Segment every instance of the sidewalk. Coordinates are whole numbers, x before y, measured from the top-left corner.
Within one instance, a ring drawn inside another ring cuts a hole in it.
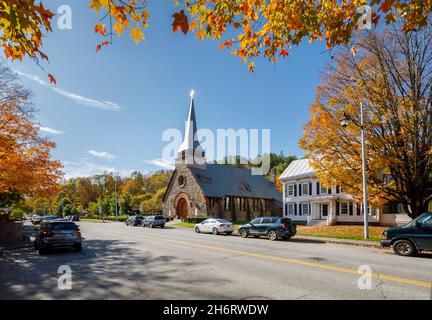
[[[362,240],[344,239],[336,238],[323,237],[319,237],[305,236],[299,235],[292,238],[295,239],[299,241],[303,240],[306,241],[321,241],[326,243],[339,244],[352,245],[356,246],[369,247],[374,248],[383,249],[379,242],[370,241]]]

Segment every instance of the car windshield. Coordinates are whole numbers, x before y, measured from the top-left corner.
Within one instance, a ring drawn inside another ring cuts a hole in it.
[[[72,223],[51,223],[47,225],[47,229],[50,230],[72,230],[76,229],[76,224]]]
[[[155,216],[155,219],[158,220],[162,220],[165,218],[162,216]]]
[[[231,223],[227,220],[223,219],[217,219],[217,222],[222,223]]]
[[[432,219],[432,213],[425,213],[423,214],[409,222],[405,227],[409,227],[414,226],[417,222],[417,221],[422,224],[426,223],[429,224],[431,223]]]

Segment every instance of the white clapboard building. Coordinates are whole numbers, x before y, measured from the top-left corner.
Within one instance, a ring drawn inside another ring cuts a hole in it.
[[[329,188],[324,188],[315,175],[314,170],[310,165],[308,159],[294,160],[284,172],[280,178],[283,184],[283,192],[284,214],[297,223],[311,225],[362,224],[364,219],[363,214],[363,209],[361,203],[357,203],[351,195],[344,193],[342,189],[336,185]],[[398,212],[387,212],[371,206],[367,209],[369,223],[372,225],[396,225],[403,224],[411,220],[406,214]],[[402,211],[400,205],[398,210]]]

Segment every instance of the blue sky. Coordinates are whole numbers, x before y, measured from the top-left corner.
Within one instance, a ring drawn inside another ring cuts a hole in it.
[[[34,92],[34,101],[38,110],[36,118],[44,129],[42,133],[57,143],[57,148],[53,153],[53,158],[62,160],[67,177],[115,171],[125,174],[135,170],[146,172],[162,169],[157,164],[166,143],[162,142],[162,133],[168,128],[177,128],[183,131],[189,105],[189,91],[193,88],[196,92],[195,102],[198,127],[212,129],[271,129],[271,151],[278,153],[282,150],[286,154],[304,155],[297,145],[302,133],[302,127],[309,117],[309,106],[314,99],[315,89],[319,83],[321,70],[330,59],[323,44],[304,44],[291,50],[289,57],[275,65],[263,60],[257,60],[254,74],[249,73],[246,65],[227,52],[219,50],[217,42],[196,40],[193,34],[183,35],[171,31],[172,14],[175,10],[171,1],[150,1],[150,28],[145,32],[146,40],[136,46],[126,33],[120,38],[114,37],[114,44],[96,53],[95,48],[102,38],[94,33],[94,25],[98,20],[98,16],[88,9],[88,1],[51,0],[48,7],[55,12],[60,5],[69,5],[72,9],[72,30],[58,30],[56,17],[53,21],[54,32],[48,34],[45,40],[44,51],[50,57],[50,63],[45,65],[46,69],[57,78],[57,86],[48,85],[47,75],[30,61],[10,63],[11,67],[20,73],[21,82]]]

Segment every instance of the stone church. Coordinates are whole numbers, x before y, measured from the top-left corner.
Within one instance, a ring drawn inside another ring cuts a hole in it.
[[[251,174],[251,170],[213,163],[206,163],[205,154],[196,137],[197,128],[195,114],[194,99],[192,95],[188,118],[186,122],[184,140],[177,152],[175,168],[163,199],[163,216],[182,219],[189,218],[206,218],[210,217],[223,218],[233,221],[248,220],[259,216],[282,215],[282,196],[277,190],[273,183],[267,180],[264,176]]]

